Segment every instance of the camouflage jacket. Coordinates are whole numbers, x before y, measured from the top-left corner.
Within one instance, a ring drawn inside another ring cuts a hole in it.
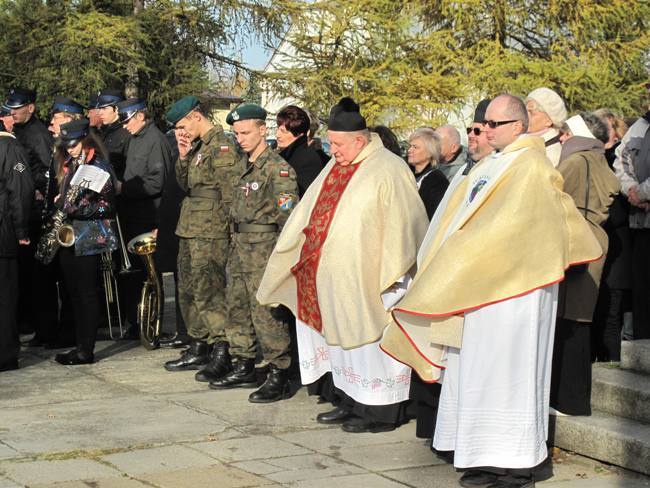
[[[233,194],[231,182],[236,172],[237,151],[220,126],[216,125],[195,144],[186,158],[179,158],[176,163],[176,177],[180,186],[187,194],[182,203],[181,211],[176,230],[178,236],[186,238],[195,237],[225,239],[229,234],[228,213]]]
[[[269,147],[254,162],[249,163],[247,154],[242,157],[238,165],[239,173],[235,179],[234,191],[230,214],[232,222],[236,225],[241,224],[250,224],[277,225],[277,232],[234,232],[233,237],[231,257],[233,266],[241,271],[250,272],[263,269],[281,230],[298,200],[298,188],[296,174],[289,164]]]

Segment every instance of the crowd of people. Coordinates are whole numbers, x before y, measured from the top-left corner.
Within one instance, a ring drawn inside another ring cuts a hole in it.
[[[65,97],[54,98],[48,127],[36,117],[36,92],[15,87],[5,99],[0,122],[0,371],[19,368],[19,331],[35,333],[22,347],[73,348],[54,357],[62,365],[92,364],[98,328],[111,323],[111,307],[102,308],[101,271],[117,265],[122,244],[148,231],[157,238],[156,271],[175,273],[176,333],[161,339],[161,347],[180,348],[179,357],[163,364],[168,372],[196,370],[195,379],[215,390],[250,387],[252,403],[271,403],[290,397],[299,382],[334,408],[315,417],[318,423],[337,424],[348,433],[389,431],[416,417],[418,437],[432,438],[432,449],[463,471],[460,486],[534,487],[535,468],[547,459],[548,415],[590,415],[592,361],[620,361],[621,341],[650,338],[650,256],[650,111],[630,125],[607,108],[570,115],[558,93],[542,86],[522,98],[508,93],[477,103],[465,146],[455,126],[419,127],[409,135],[406,152],[388,126],[368,127],[359,104],[345,97],[331,109],[326,127],[331,156],[318,144],[318,117],[293,104],[275,114],[277,150],[267,143],[267,110],[251,102],[238,105],[226,117],[232,133],[225,132],[195,95],[174,102],[165,115],[170,130],[163,134],[150,117],[145,99],[124,97],[120,90],[106,89],[91,97],[87,106]],[[128,272],[119,274],[119,321],[126,323],[125,339],[137,338],[140,289],[146,276],[145,263],[135,259]]]

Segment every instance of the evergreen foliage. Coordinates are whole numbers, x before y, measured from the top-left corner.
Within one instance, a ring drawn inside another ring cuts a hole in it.
[[[650,1],[617,0],[318,0],[310,3],[293,2],[291,12],[291,27],[285,40],[287,55],[281,61],[285,66],[266,80],[281,95],[300,98],[323,114],[342,96],[350,95],[360,102],[370,124],[386,123],[397,129],[438,124],[446,120],[450,113],[459,113],[482,98],[508,91],[524,96],[534,88],[546,85],[562,94],[570,112],[607,106],[628,116],[641,112],[650,71]]]
[[[55,94],[70,96],[86,104],[90,93],[106,87],[125,89],[127,96],[147,96],[151,112],[159,118],[175,100],[189,93],[208,94],[219,74],[244,69],[237,61],[224,54],[224,48],[236,41],[243,42],[251,35],[268,36],[278,31],[282,21],[270,0],[110,0],[0,0],[0,93],[5,94],[11,85],[22,86],[37,89],[39,113],[44,116]]]

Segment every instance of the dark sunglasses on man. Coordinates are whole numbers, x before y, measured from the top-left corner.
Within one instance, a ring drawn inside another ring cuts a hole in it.
[[[516,122],[519,120],[509,120],[501,121],[487,120],[483,123],[486,125],[490,128],[493,129],[500,126]]]
[[[475,127],[471,128],[471,127],[466,129],[467,131],[467,135],[470,135],[472,132],[475,136],[479,136],[483,131],[483,129],[478,127]]]

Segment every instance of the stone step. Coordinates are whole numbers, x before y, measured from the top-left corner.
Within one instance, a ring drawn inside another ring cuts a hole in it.
[[[650,375],[650,339],[645,340],[625,341],[622,342],[621,357],[621,368],[625,369],[632,370]]]
[[[634,371],[604,366],[594,366],[593,371],[591,404],[593,409],[650,424],[650,376]]]
[[[593,411],[592,416],[564,417],[551,416],[549,424],[549,443],[554,446],[608,463],[645,474],[650,476],[650,425],[598,411]]]

